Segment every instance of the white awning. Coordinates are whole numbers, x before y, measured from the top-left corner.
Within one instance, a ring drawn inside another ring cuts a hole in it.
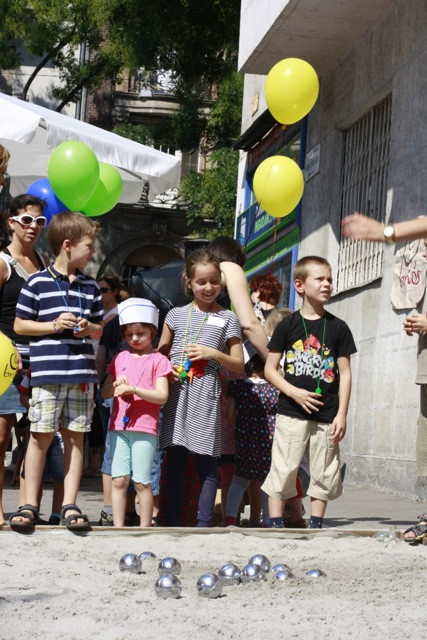
[[[30,184],[36,180],[47,177],[47,165],[51,151],[59,144],[67,140],[77,140],[86,144],[95,154],[98,161],[110,164],[118,168],[123,180],[123,191],[120,202],[134,203],[139,200],[142,190],[141,180],[148,180],[150,185],[149,196],[150,201],[165,190],[179,186],[180,161],[175,157],[81,121],[34,104],[0,93],[0,143],[7,148],[11,155],[8,167],[8,172],[11,178],[11,194],[24,193]]]

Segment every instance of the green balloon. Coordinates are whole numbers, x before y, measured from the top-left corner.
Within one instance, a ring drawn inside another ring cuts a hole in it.
[[[86,144],[78,141],[69,140],[58,145],[50,155],[47,172],[50,183],[56,196],[71,210],[80,211],[92,195],[97,185],[99,176],[99,164],[95,154]]]
[[[121,176],[116,168],[108,164],[99,162],[99,178],[95,189],[92,195],[82,208],[81,211],[89,217],[102,215],[110,211],[118,203],[123,187]]]

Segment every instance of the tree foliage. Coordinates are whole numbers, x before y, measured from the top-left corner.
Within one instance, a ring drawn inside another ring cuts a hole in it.
[[[183,95],[192,95],[197,84],[215,82],[223,78],[229,67],[230,54],[236,51],[239,19],[239,0],[98,0],[0,0],[0,69],[16,68],[22,62],[21,51],[13,46],[22,40],[28,53],[41,58],[36,74],[49,62],[59,69],[62,86],[54,88],[53,95],[61,101],[58,111],[68,102],[76,101],[83,87],[90,89],[105,79],[117,80],[121,70],[142,67],[149,69],[163,68],[173,72],[174,78]],[[82,65],[76,53],[82,43],[86,43],[92,55]],[[24,88],[24,100],[30,85]]]
[[[234,237],[234,217],[236,202],[237,171],[239,154],[236,150],[223,148],[213,151],[210,160],[210,167],[202,174],[192,172],[184,180],[180,188],[181,198],[188,203],[187,220],[195,225],[197,234],[210,239],[218,235],[227,235]]]

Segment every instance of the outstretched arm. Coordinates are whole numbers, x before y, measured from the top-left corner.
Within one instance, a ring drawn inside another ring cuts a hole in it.
[[[384,231],[384,224],[367,216],[358,213],[354,213],[343,219],[342,224],[343,235],[351,240],[363,240],[375,242],[385,242]],[[427,237],[427,217],[425,218],[417,218],[406,221],[398,222],[393,224],[395,242],[419,239]]]
[[[247,281],[243,269],[237,264],[230,262],[221,262],[221,269],[229,297],[242,329],[246,337],[265,361],[268,355],[267,342],[267,337],[263,328],[255,314],[248,290]]]

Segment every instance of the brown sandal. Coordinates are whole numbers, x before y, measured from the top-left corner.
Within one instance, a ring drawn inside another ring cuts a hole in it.
[[[405,530],[403,540],[410,544],[417,544],[423,541],[423,539],[427,537],[427,513],[417,516],[419,523],[412,526]],[[405,535],[410,532],[415,535],[409,537],[405,537]]]

